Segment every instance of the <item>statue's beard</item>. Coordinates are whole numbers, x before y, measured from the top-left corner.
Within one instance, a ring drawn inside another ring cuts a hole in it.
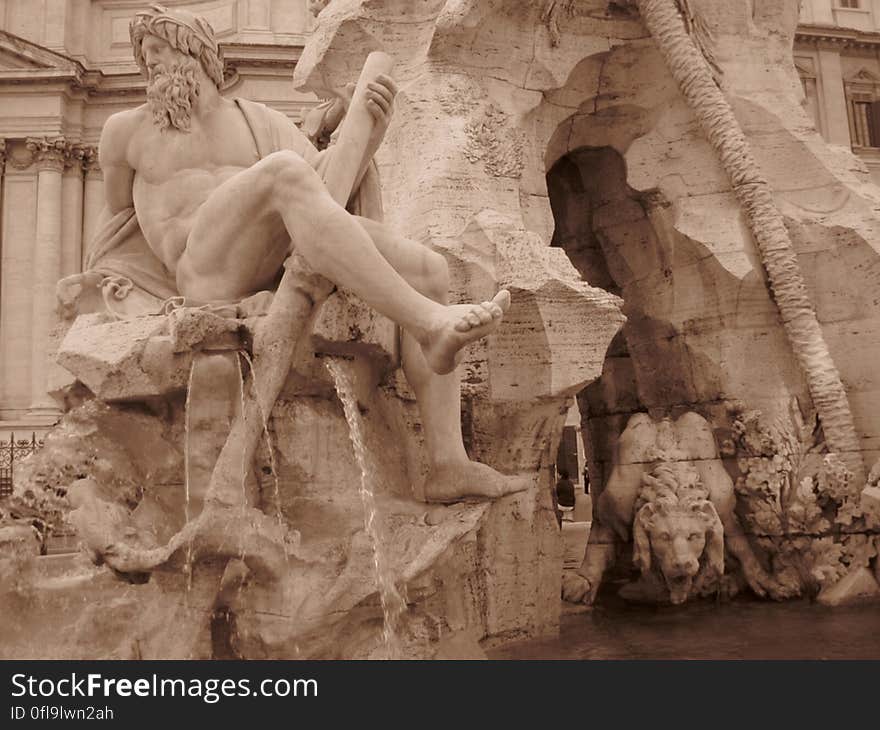
[[[151,72],[147,90],[147,102],[155,124],[162,130],[172,127],[183,132],[189,132],[193,106],[200,92],[199,82],[197,78],[198,60],[191,58],[186,58],[170,68],[157,64]]]

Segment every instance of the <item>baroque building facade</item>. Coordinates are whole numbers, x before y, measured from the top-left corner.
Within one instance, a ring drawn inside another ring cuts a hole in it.
[[[104,122],[113,113],[145,102],[145,86],[132,57],[128,31],[129,20],[149,3],[144,0],[0,0],[0,439],[40,433],[58,419],[59,407],[50,394],[52,376],[47,357],[56,323],[54,290],[57,279],[81,271],[103,202],[103,182],[96,148]],[[182,7],[209,18],[227,59],[223,94],[258,100],[284,112],[298,123],[317,100],[292,89],[292,71],[314,22],[306,0],[164,0],[165,7]]]
[[[849,147],[865,163],[875,182],[880,183],[880,0],[801,0],[800,21],[794,47],[794,60],[803,86],[806,106],[818,130],[828,143]]]

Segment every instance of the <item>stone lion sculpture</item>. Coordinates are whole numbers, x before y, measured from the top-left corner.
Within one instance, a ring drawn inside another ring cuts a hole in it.
[[[696,413],[688,412],[674,421],[668,418],[655,423],[646,413],[632,416],[619,440],[616,464],[605,488],[597,500],[591,532],[582,565],[577,571],[563,575],[563,597],[568,601],[593,603],[606,569],[613,563],[621,546],[632,541],[633,562],[641,574],[640,586],[627,591],[645,600],[684,602],[691,596],[717,591],[725,571],[725,552],[738,562],[744,579],[756,594],[780,599],[787,597],[786,591],[763,570],[734,513],[735,497],[732,480],[719,460],[710,423]]]
[[[672,604],[683,603],[694,589],[696,593],[720,579],[724,572],[724,528],[696,469],[688,462],[660,462],[643,475],[635,506],[635,517],[633,525],[633,561],[643,575],[649,574],[654,560],[663,578]]]

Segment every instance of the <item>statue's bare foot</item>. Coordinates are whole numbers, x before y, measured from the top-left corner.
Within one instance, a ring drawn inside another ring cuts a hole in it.
[[[428,333],[426,340],[421,345],[427,364],[438,374],[446,374],[453,371],[457,363],[457,355],[464,346],[489,334],[497,328],[510,304],[510,293],[506,290],[500,290],[491,301],[478,304],[452,305],[445,307],[444,315]]]
[[[512,476],[504,475],[485,465],[478,462],[467,461],[459,463],[442,465],[432,468],[425,481],[424,490],[426,501],[445,504],[467,500],[492,500],[511,494],[523,491],[533,484],[533,477],[526,475]]]

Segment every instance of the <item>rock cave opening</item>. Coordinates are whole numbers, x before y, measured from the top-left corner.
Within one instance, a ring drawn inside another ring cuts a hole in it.
[[[675,381],[675,372],[686,371],[686,353],[681,352],[669,327],[647,315],[637,302],[625,296],[625,288],[636,274],[621,250],[623,245],[638,247],[644,260],[658,256],[653,230],[640,194],[627,185],[626,166],[623,156],[611,146],[594,147],[584,146],[570,151],[555,162],[547,173],[547,184],[555,225],[551,246],[563,249],[585,282],[623,298],[627,322],[614,338],[606,354],[601,377],[582,390],[576,397],[581,417],[581,428],[593,495],[597,497],[607,479],[613,445],[631,414],[643,409],[628,336],[634,325],[652,328],[666,347],[662,358],[656,359],[654,374],[667,380],[666,390],[687,390],[687,384]]]

